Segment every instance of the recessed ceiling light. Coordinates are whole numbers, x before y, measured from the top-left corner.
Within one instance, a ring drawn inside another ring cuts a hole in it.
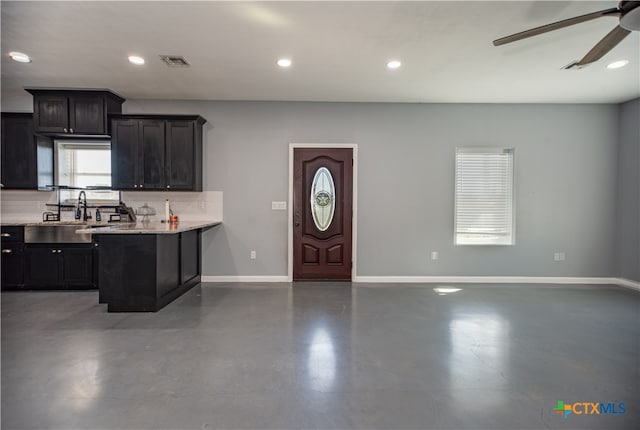
[[[387,63],[387,67],[390,69],[396,69],[400,68],[402,64],[400,61],[396,60],[392,60]]]
[[[136,65],[143,65],[145,62],[144,58],[137,56],[132,55],[128,57],[129,62]]]
[[[277,61],[277,65],[283,68],[286,68],[291,66],[292,65],[292,61],[290,59],[286,58],[282,58]]]
[[[462,290],[461,288],[456,288],[440,287],[436,287],[438,288],[434,288],[433,290],[440,295],[451,294],[458,292]]]
[[[11,59],[18,62],[27,63],[31,62],[31,60],[29,56],[23,53],[19,52],[10,52],[9,55]]]
[[[618,60],[620,61],[616,61],[609,64],[607,66],[608,69],[616,69],[621,68],[627,65],[630,62],[627,60]]]

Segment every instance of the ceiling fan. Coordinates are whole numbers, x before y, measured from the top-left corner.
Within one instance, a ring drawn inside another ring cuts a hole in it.
[[[633,31],[640,31],[640,1],[620,1],[618,7],[603,10],[571,18],[548,24],[527,30],[492,41],[495,47],[559,29],[584,22],[602,17],[612,16],[619,17],[619,24],[603,38],[579,61],[575,61],[563,68],[567,69],[575,67],[579,68],[583,67],[600,59],[617,45],[627,36]]]

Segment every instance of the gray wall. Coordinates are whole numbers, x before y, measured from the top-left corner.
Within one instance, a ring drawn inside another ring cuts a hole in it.
[[[617,272],[620,277],[640,282],[640,98],[621,105],[619,118],[620,128],[620,134],[618,160],[618,178],[617,231]]]
[[[267,102],[216,102],[135,100],[124,103],[125,113],[199,113],[209,120],[205,127],[205,189],[224,191],[224,225],[204,234],[204,275],[287,275],[287,212],[271,210],[271,201],[288,199],[288,143],[355,143],[359,144],[358,235],[358,276],[410,275],[414,276],[461,275],[519,276],[614,276],[617,272],[615,260],[615,234],[618,143],[618,105],[524,105],[305,103]],[[514,147],[516,156],[516,245],[511,247],[457,247],[453,245],[453,184],[455,147],[474,145]],[[565,262],[553,262],[553,252],[566,252]],[[440,251],[440,260],[430,261],[430,251]],[[257,250],[257,261],[248,259],[251,249]]]

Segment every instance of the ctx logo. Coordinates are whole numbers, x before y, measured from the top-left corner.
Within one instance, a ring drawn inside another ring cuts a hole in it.
[[[627,413],[623,402],[616,403],[612,402],[605,403],[603,402],[576,402],[572,404],[567,404],[562,401],[558,401],[556,408],[553,409],[557,414],[561,414],[565,418],[572,413],[576,415],[590,415],[613,414],[622,414]]]

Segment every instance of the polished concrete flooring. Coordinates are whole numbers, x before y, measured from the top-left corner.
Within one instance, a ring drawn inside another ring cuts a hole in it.
[[[1,407],[2,429],[354,429],[640,429],[640,293],[614,286],[508,285],[459,285],[460,291],[433,291],[438,285],[307,283],[294,284],[202,284],[157,313],[106,314],[106,306],[97,304],[97,292],[2,292]],[[577,402],[613,402],[617,413],[623,401],[626,414],[580,414],[585,408]],[[564,417],[553,412],[559,400],[575,406],[576,412]]]

